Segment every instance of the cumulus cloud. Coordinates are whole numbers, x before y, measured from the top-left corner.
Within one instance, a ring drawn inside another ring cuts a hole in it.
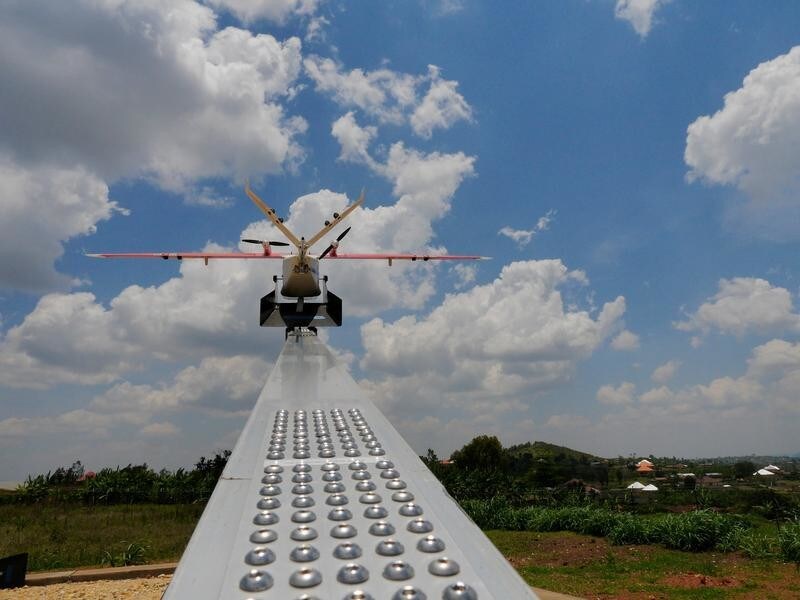
[[[0,254],[4,258],[0,263],[0,288],[39,292],[55,288],[68,288],[73,282],[72,278],[55,270],[54,263],[63,253],[62,242],[71,238],[94,233],[97,222],[110,218],[114,211],[123,211],[108,196],[108,189],[105,183],[82,168],[41,167],[25,169],[8,157],[0,156]]]
[[[470,264],[462,264],[457,264],[453,267],[453,271],[458,279],[455,285],[456,289],[462,289],[475,281],[477,274],[477,266]]]
[[[646,38],[652,28],[654,13],[661,7],[666,4],[669,0],[617,0],[615,7],[615,17],[629,22],[637,34],[642,38]]]
[[[196,366],[187,367],[179,371],[171,381],[155,385],[135,385],[123,380],[97,396],[84,408],[69,411],[56,416],[12,417],[0,421],[0,435],[20,437],[44,434],[90,434],[94,437],[106,437],[115,431],[135,426],[136,435],[148,438],[177,436],[181,430],[171,422],[157,419],[165,414],[185,414],[186,409],[201,410],[208,414],[235,416],[251,409],[272,367],[270,363],[256,356],[211,357],[204,359]]]
[[[740,88],[725,95],[723,107],[714,114],[699,117],[688,127],[685,154],[689,180],[701,180],[712,184],[731,185],[744,192],[749,201],[744,207],[733,206],[731,216],[746,226],[774,235],[795,236],[800,232],[800,208],[797,201],[800,177],[800,161],[795,150],[800,140],[800,45],[785,54],[760,64],[746,76]]]
[[[640,346],[640,339],[638,335],[626,329],[622,331],[614,337],[611,343],[611,347],[615,350],[622,351],[632,351],[638,349]]]
[[[714,414],[745,419],[760,412],[789,415],[800,411],[797,392],[800,381],[800,343],[792,343],[779,339],[774,339],[753,349],[744,374],[738,377],[725,376],[714,379],[707,383],[697,384],[675,389],[664,384],[667,377],[656,377],[660,369],[670,371],[672,360],[654,371],[653,380],[662,384],[637,395],[626,396],[627,402],[605,402],[609,404],[632,405],[635,409],[652,410],[664,415],[704,418],[710,418]],[[606,398],[613,398],[615,393],[623,389],[629,390],[627,381],[616,388],[607,385],[602,388]]]
[[[688,319],[674,324],[677,329],[684,331],[698,331],[704,334],[714,331],[742,336],[747,333],[762,333],[781,330],[800,331],[800,315],[794,312],[792,297],[789,291],[784,288],[771,285],[768,281],[758,278],[739,277],[731,279],[720,279],[718,287],[718,292],[694,312],[688,315]]]
[[[105,307],[90,293],[52,294],[43,297],[21,324],[10,329],[0,342],[0,383],[17,387],[46,387],[61,383],[101,384],[114,382],[130,371],[144,367],[153,360],[181,361],[198,360],[211,355],[234,356],[246,352],[259,353],[270,347],[277,349],[280,339],[257,327],[257,300],[271,288],[270,276],[279,270],[279,261],[213,261],[206,267],[199,261],[182,261],[179,275],[155,287],[128,286]],[[447,213],[453,195],[465,176],[471,175],[473,159],[464,155],[422,154],[395,144],[380,171],[394,183],[396,204],[355,211],[349,220],[354,229],[345,241],[349,250],[356,252],[441,250],[433,245],[433,223]],[[346,315],[372,315],[392,307],[421,308],[435,290],[434,264],[396,264],[390,268],[378,261],[356,266],[330,260],[325,266],[333,290],[347,290]],[[301,235],[317,231],[334,211],[341,211],[348,201],[345,195],[325,190],[299,198],[291,205],[286,224]],[[264,220],[248,226],[241,236],[275,240],[276,230]],[[207,251],[226,250],[212,243],[205,246]],[[150,263],[149,268],[165,268],[160,261]]]
[[[651,380],[656,383],[663,384],[667,383],[674,375],[681,364],[681,361],[677,360],[670,360],[656,368],[651,375]]]
[[[4,337],[0,346],[0,384],[16,387],[44,388],[61,383],[92,384],[111,383],[123,373],[136,368],[140,354],[135,346],[125,339],[121,329],[116,326],[113,313],[97,303],[93,293],[82,292],[70,294],[49,294],[40,299],[33,311],[27,315],[21,324],[11,328]]]
[[[332,59],[311,55],[303,60],[305,71],[314,82],[318,91],[330,94],[337,103],[346,107],[355,107],[376,118],[382,122],[399,123],[403,121],[405,115],[415,103],[417,80],[415,76],[399,73],[386,68],[368,72],[358,68],[345,72],[342,66]]]
[[[373,126],[362,127],[358,125],[354,113],[350,111],[335,121],[332,126],[331,132],[334,138],[339,142],[341,149],[339,160],[363,163],[375,169],[377,164],[372,159],[367,149],[377,134],[377,128]]]
[[[384,68],[369,72],[357,68],[347,72],[342,65],[329,58],[310,56],[303,61],[306,73],[313,80],[318,91],[329,94],[340,105],[347,108],[356,108],[382,123],[402,124],[408,122],[415,133],[424,138],[429,138],[436,128],[447,129],[459,121],[472,121],[472,109],[457,89],[458,82],[442,79],[439,68],[433,65],[429,65],[427,75],[419,76],[401,73]],[[418,99],[418,88],[429,86],[422,99]]]
[[[173,412],[188,407],[198,407],[229,413],[251,408],[272,367],[270,363],[256,356],[238,356],[226,357],[207,357],[196,366],[189,366],[178,372],[171,383],[157,386],[132,384],[128,382],[119,383],[94,399],[91,405],[94,410],[117,413],[133,410],[147,414],[162,412]]]
[[[0,106],[0,250],[7,259],[0,268],[0,287],[38,292],[67,287],[71,280],[54,269],[64,241],[89,233],[118,207],[108,197],[108,184],[122,178],[145,177],[170,190],[183,193],[191,203],[222,206],[226,200],[212,197],[200,183],[210,177],[244,178],[293,168],[304,156],[296,138],[307,128],[304,119],[287,115],[279,102],[292,97],[301,67],[301,43],[296,37],[281,42],[272,36],[230,27],[217,32],[213,11],[190,0],[178,0],[167,5],[154,1],[95,2],[83,0],[68,4],[17,2],[5,7],[0,25],[0,78],[4,83]]]
[[[630,382],[624,382],[615,388],[613,385],[605,385],[598,389],[596,396],[597,400],[602,404],[609,405],[627,405],[632,403],[634,399],[635,389],[635,385]]]
[[[121,425],[140,425],[146,422],[147,417],[133,412],[118,413],[113,415],[97,413],[89,410],[78,409],[55,416],[27,417],[20,418],[14,417],[0,420],[0,437],[12,437],[23,438],[36,435],[66,433],[74,434],[78,433],[94,438],[102,438],[107,437],[113,427]]]
[[[245,22],[250,22],[262,18],[281,24],[293,16],[311,16],[316,12],[321,2],[320,0],[206,0],[207,4],[219,9],[226,9]]]
[[[361,333],[365,351],[361,367],[373,374],[372,379],[363,383],[393,419],[397,418],[404,433],[417,442],[418,433],[408,416],[427,412],[441,423],[463,418],[466,429],[479,430],[484,426],[496,429],[511,425],[528,406],[534,394],[569,379],[577,363],[591,354],[618,325],[625,309],[625,299],[620,297],[604,305],[595,319],[588,312],[565,307],[560,290],[565,287],[584,285],[584,273],[569,270],[558,260],[514,262],[504,267],[495,281],[449,296],[426,317],[405,316],[391,323],[376,318],[362,326]]]
[[[32,312],[17,326],[10,328],[0,343],[0,384],[16,387],[44,388],[66,383],[91,385],[112,383],[128,373],[142,369],[156,361],[184,361],[199,360],[209,355],[232,356],[246,352],[256,354],[278,350],[280,340],[257,326],[258,298],[267,291],[269,275],[265,271],[266,266],[219,261],[206,267],[201,262],[193,263],[186,261],[180,265],[180,275],[158,286],[144,287],[133,285],[125,289],[105,307],[91,293],[49,294],[41,298]]]
[[[447,129],[460,120],[472,122],[472,109],[463,97],[457,92],[458,82],[442,80],[440,76],[440,71],[436,66],[430,65],[429,69],[430,87],[420,103],[415,109],[410,118],[410,123],[414,132],[424,138],[430,138],[435,128]]]
[[[181,191],[198,178],[230,175],[240,180],[250,174],[279,172],[286,163],[301,158],[302,152],[293,139],[306,128],[303,119],[287,117],[276,99],[290,95],[300,68],[300,41],[295,37],[282,42],[267,34],[257,34],[231,27],[218,31],[212,10],[189,0],[178,0],[166,10],[160,2],[15,3],[6,8],[0,27],[0,52],[4,57],[0,70],[6,92],[0,98],[0,125],[4,133],[1,146],[23,165],[53,163],[71,167],[78,164],[107,181],[122,177],[148,175],[168,189]]]

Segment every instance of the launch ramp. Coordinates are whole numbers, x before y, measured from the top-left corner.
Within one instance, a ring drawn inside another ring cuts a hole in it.
[[[315,335],[289,337],[246,425],[164,596],[167,600],[224,598],[259,599],[466,600],[519,600],[537,597],[453,500],[378,409],[366,397],[349,374]]]

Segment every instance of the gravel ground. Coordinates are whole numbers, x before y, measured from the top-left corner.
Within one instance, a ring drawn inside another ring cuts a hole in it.
[[[49,600],[54,599],[77,600],[120,600],[124,599],[159,600],[164,592],[171,579],[171,575],[163,575],[152,578],[66,583],[43,586],[33,586],[0,591],[0,600]]]

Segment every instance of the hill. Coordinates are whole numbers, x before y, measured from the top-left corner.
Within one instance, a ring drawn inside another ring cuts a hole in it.
[[[559,462],[563,461],[584,463],[601,462],[607,462],[606,459],[584,452],[567,447],[540,441],[534,441],[508,447],[507,451],[512,457],[519,458],[529,453],[535,461],[541,459],[548,461],[552,461]]]

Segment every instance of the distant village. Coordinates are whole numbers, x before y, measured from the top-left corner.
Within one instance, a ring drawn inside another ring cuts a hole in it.
[[[738,483],[752,483],[756,481],[763,484],[772,485],[781,479],[784,474],[782,469],[777,465],[769,464],[755,470],[748,474],[753,463],[745,460],[734,464],[733,473],[726,473],[719,471],[703,471],[699,474],[680,470],[687,468],[688,464],[669,464],[658,468],[654,462],[645,458],[635,463],[635,473],[647,483],[637,480],[626,486],[627,490],[646,492],[659,492],[659,484],[669,484],[673,489],[678,482],[684,489],[692,489],[696,487],[729,488],[733,487]],[[697,466],[704,467],[713,467],[715,463],[704,463]]]

